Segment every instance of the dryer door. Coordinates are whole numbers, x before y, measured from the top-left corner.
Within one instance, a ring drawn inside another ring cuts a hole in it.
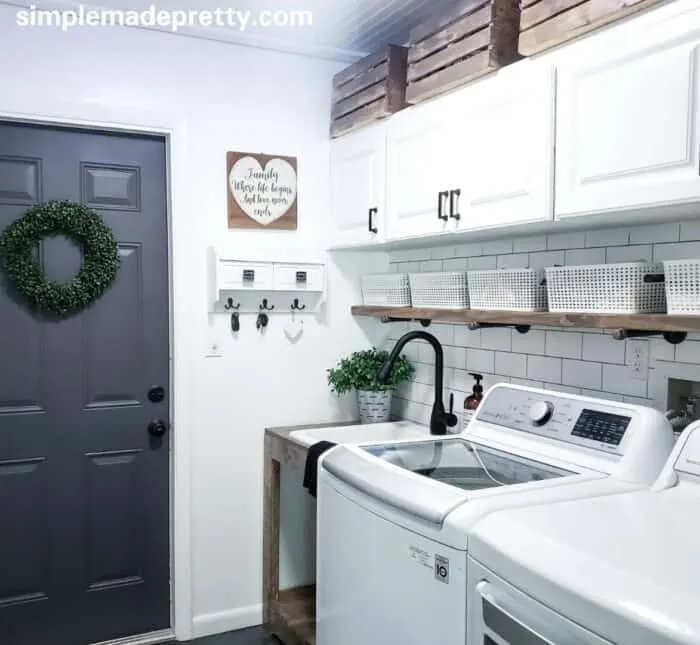
[[[478,563],[473,558],[469,558],[468,607],[468,635],[467,642],[472,645],[615,645],[572,622],[516,589]]]

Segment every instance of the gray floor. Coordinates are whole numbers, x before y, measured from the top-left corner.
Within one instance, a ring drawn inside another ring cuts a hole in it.
[[[279,641],[265,632],[261,626],[248,629],[226,633],[195,640],[189,642],[193,645],[280,645]]]

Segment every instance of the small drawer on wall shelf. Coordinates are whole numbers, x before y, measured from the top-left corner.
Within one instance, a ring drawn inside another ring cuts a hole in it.
[[[272,264],[255,263],[221,260],[219,267],[219,290],[240,290],[244,289],[259,290],[272,290],[274,287],[274,273]]]
[[[282,263],[274,265],[274,286],[275,290],[293,291],[309,291],[320,292],[324,290],[324,267],[319,265],[305,264]]]
[[[231,308],[240,313],[257,313],[263,308],[271,312],[289,312],[291,306],[294,311],[310,313],[316,312],[324,301],[326,289],[326,253],[313,250],[243,249],[237,246],[224,246],[210,252],[211,286],[210,313],[230,313]]]

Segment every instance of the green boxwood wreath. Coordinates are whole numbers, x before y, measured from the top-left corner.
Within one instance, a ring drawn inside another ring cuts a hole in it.
[[[0,236],[0,259],[8,284],[15,292],[26,300],[34,311],[62,316],[77,313],[94,303],[114,283],[120,264],[118,245],[111,231],[103,222],[97,213],[82,204],[69,201],[52,201],[34,206],[21,217],[10,224]],[[64,283],[48,280],[36,258],[35,249],[44,238],[62,234],[78,243],[82,252],[81,269],[75,277]]]

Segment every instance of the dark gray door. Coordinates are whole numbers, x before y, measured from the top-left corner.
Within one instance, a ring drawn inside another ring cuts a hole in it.
[[[159,419],[169,423],[169,327],[165,141],[159,138],[4,123],[0,122],[0,230],[35,203],[59,198],[81,201],[98,212],[120,242],[121,266],[116,284],[93,307],[74,317],[61,321],[36,318],[10,295],[0,273],[0,644],[5,645],[81,645],[169,627],[169,431],[163,438],[148,433],[149,422]],[[48,277],[65,280],[76,272],[80,264],[79,250],[64,238],[52,238],[39,249]],[[149,401],[149,389],[160,386],[164,395],[161,401]]]

